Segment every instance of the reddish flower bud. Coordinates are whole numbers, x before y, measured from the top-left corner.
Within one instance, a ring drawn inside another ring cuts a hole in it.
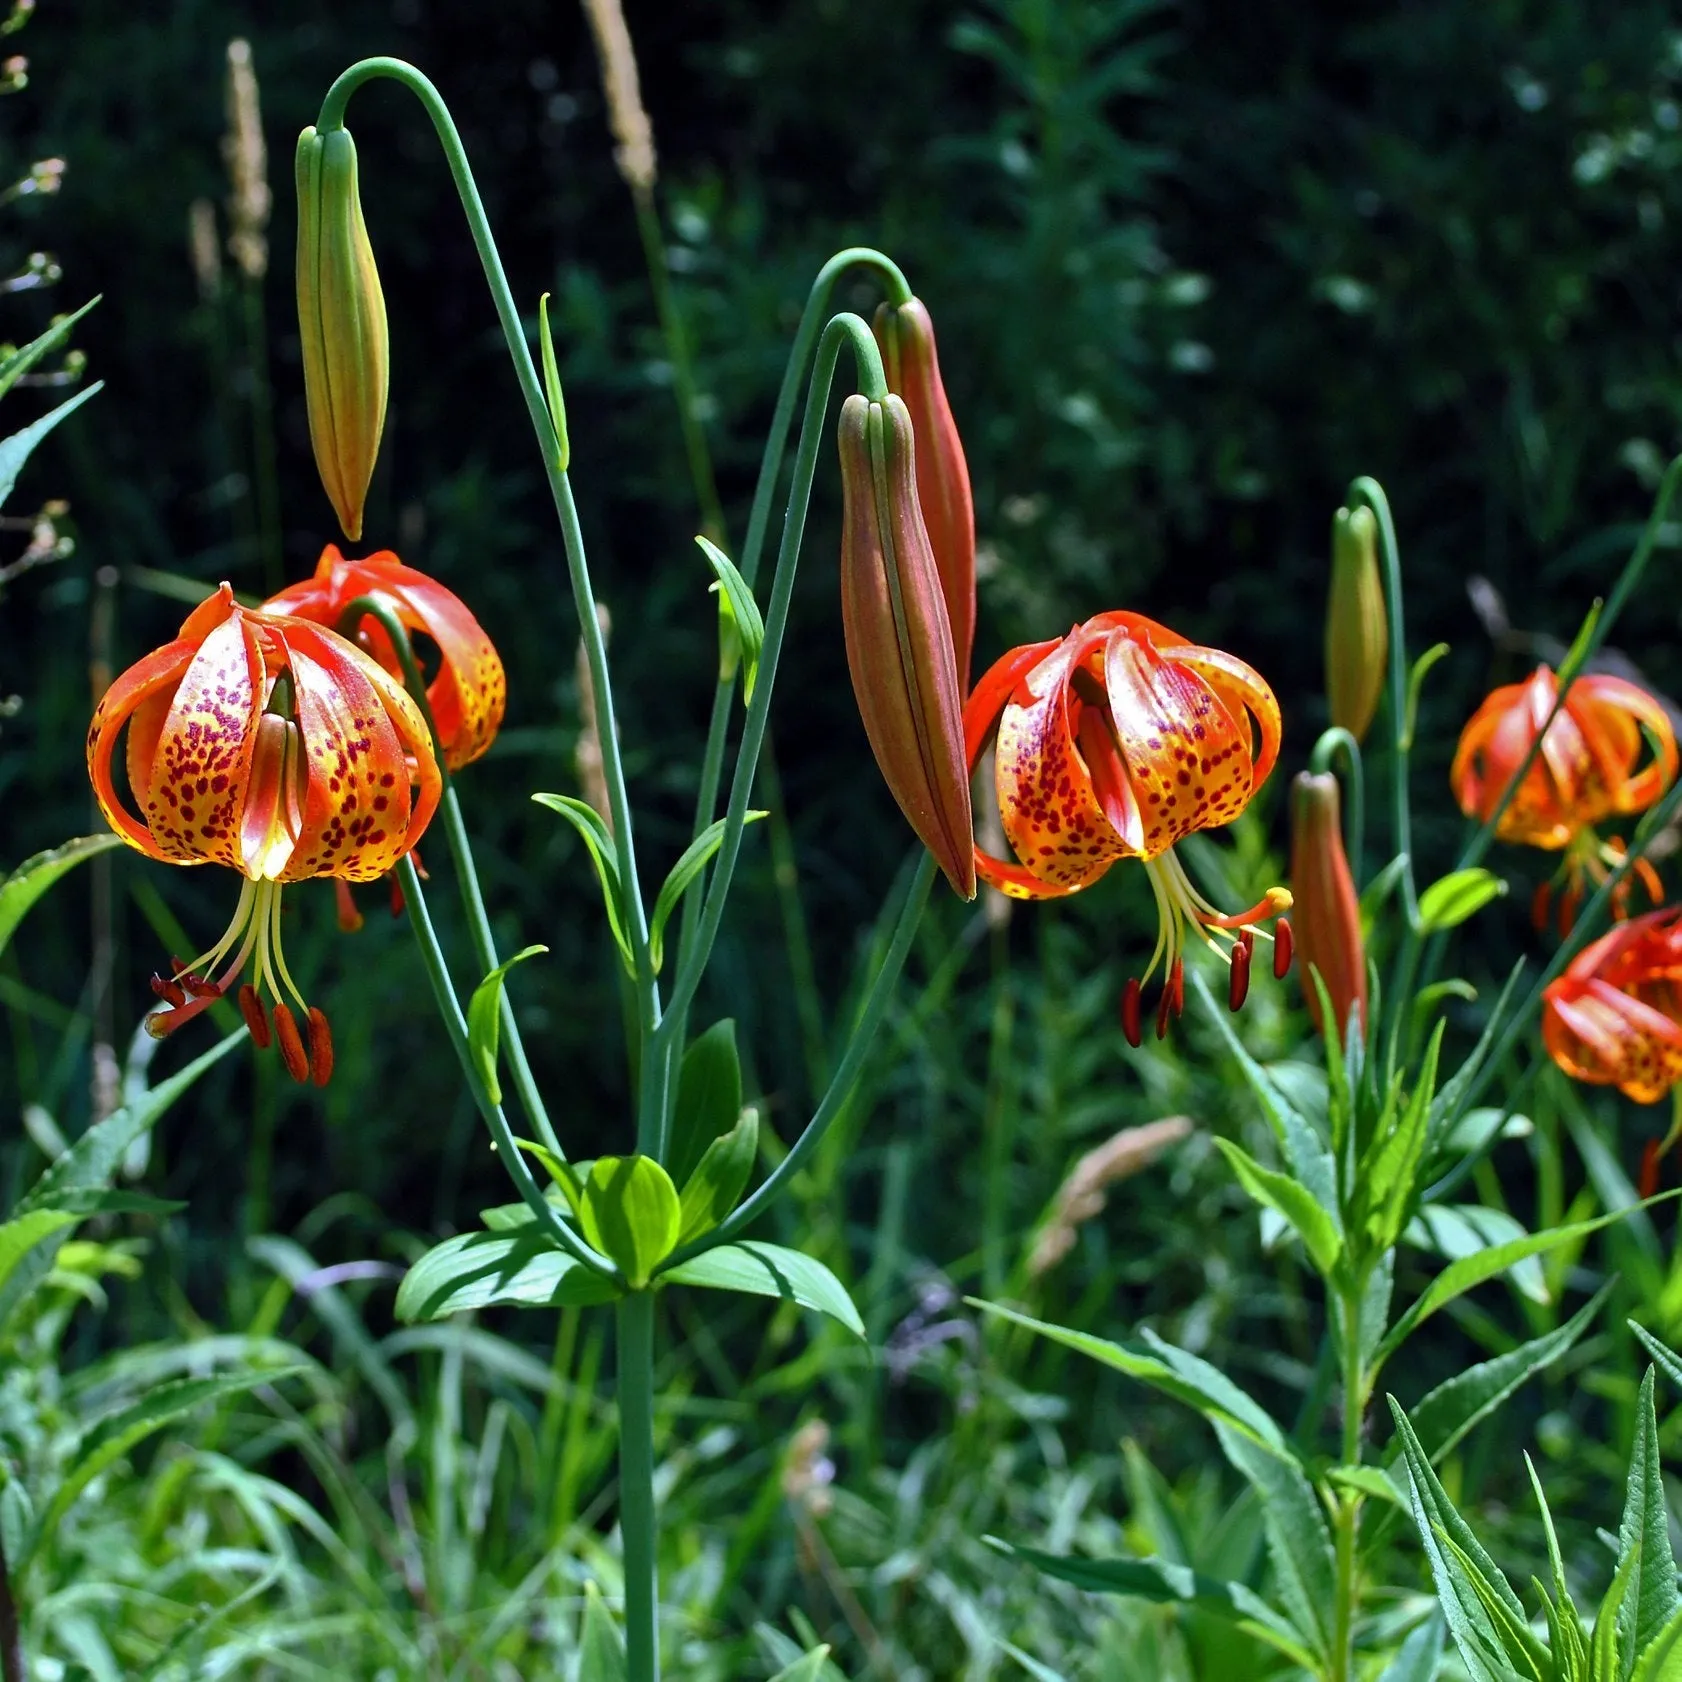
[[[1339,509],[1333,523],[1333,563],[1325,633],[1326,683],[1331,722],[1349,731],[1359,741],[1364,737],[1376,712],[1386,673],[1388,646],[1388,619],[1376,548],[1376,520],[1370,508]]]
[[[913,299],[897,306],[884,303],[876,311],[872,327],[882,352],[889,389],[904,400],[914,426],[916,476],[919,499],[934,555],[951,630],[960,692],[967,695],[976,611],[976,546],[973,501],[965,454],[941,379],[931,318],[921,300]]]
[[[905,402],[891,395],[876,403],[854,394],[843,405],[839,433],[844,508],[841,567],[842,612],[849,667],[864,726],[884,778],[912,828],[935,857],[956,892],[966,899],[975,897],[973,831],[958,679],[947,612],[917,492],[912,424]]]
[[[1304,772],[1295,777],[1292,792],[1292,887],[1296,916],[1296,937],[1301,946],[1303,992],[1315,1026],[1325,1033],[1319,997],[1310,972],[1318,972],[1336,1017],[1335,1031],[1341,1035],[1352,1007],[1358,1007],[1363,1026],[1367,1016],[1367,975],[1358,901],[1342,840],[1339,789],[1333,774]]]

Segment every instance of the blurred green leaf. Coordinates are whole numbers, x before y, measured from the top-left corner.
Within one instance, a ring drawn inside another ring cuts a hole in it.
[[[1428,933],[1440,932],[1459,926],[1495,899],[1504,896],[1508,890],[1506,882],[1487,869],[1475,867],[1452,873],[1431,884],[1420,895],[1419,906],[1422,929]]]
[[[125,845],[114,832],[78,838],[36,855],[23,862],[0,883],[0,952],[4,951],[23,916],[38,899],[69,870],[86,859]]]
[[[38,444],[61,422],[103,388],[103,382],[95,382],[28,426],[0,441],[0,508],[5,505],[26,462]]]

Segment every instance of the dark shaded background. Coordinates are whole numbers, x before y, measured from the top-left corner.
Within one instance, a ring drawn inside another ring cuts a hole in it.
[[[797,6],[630,4],[661,163],[659,197],[733,535],[739,540],[764,426],[806,285],[833,248],[865,240],[894,254],[930,306],[974,473],[984,555],[978,659],[1115,605],[1140,609],[1255,662],[1283,697],[1290,773],[1321,728],[1320,621],[1330,518],[1351,475],[1377,475],[1394,501],[1408,576],[1411,647],[1454,644],[1427,691],[1417,762],[1425,880],[1459,834],[1443,781],[1457,726],[1486,682],[1532,657],[1525,637],[1494,656],[1464,587],[1479,572],[1505,597],[1516,625],[1567,640],[1639,525],[1677,432],[1682,206],[1682,39],[1665,4],[1168,5],[1129,0],[809,0]],[[7,213],[7,242],[56,252],[64,281],[9,301],[4,332],[21,340],[54,310],[105,293],[77,338],[107,390],[38,454],[11,511],[68,496],[80,545],[73,559],[14,583],[0,606],[0,693],[24,698],[0,734],[0,855],[8,863],[91,825],[81,760],[93,571],[120,569],[113,654],[120,666],[171,634],[186,608],[142,584],[135,568],[263,590],[263,565],[237,534],[250,498],[249,363],[234,286],[219,304],[200,298],[185,251],[189,202],[227,192],[219,150],[225,41],[252,40],[277,198],[265,307],[288,579],[307,572],[333,528],[310,461],[291,293],[291,144],[337,70],[365,52],[403,55],[435,76],[460,123],[521,305],[552,290],[583,516],[613,641],[632,791],[656,875],[682,847],[712,675],[713,607],[690,535],[699,525],[629,199],[613,169],[592,44],[570,7],[365,0],[267,5],[46,0],[24,38],[33,83],[3,107],[8,158],[66,157],[64,192]],[[350,110],[392,323],[392,415],[365,531],[462,592],[506,655],[513,699],[503,741],[462,783],[502,943],[549,942],[516,991],[566,1142],[587,1156],[629,1140],[610,955],[581,851],[525,794],[573,787],[575,628],[530,432],[442,160],[418,108],[386,84],[360,92]],[[234,1059],[159,1135],[159,1189],[192,1202],[195,1256],[211,1261],[238,1229],[287,1228],[352,1187],[351,1252],[395,1228],[435,1233],[503,1195],[431,1015],[404,928],[373,914],[354,944],[336,934],[326,887],[289,894],[292,963],[337,1024],[341,1077],[319,1098]],[[832,586],[837,487],[823,469],[774,728],[820,992],[833,1009],[906,836],[868,756],[847,688]],[[736,1014],[774,1125],[787,1137],[811,1085],[778,907],[759,842],[698,1024]],[[897,1079],[872,1126],[915,1139],[920,1168],[961,1191],[918,1220],[916,1247],[942,1263],[969,1250],[987,978],[969,971],[944,1009],[961,1078],[932,1097],[926,1069]],[[1013,950],[1107,1001],[1146,929],[1138,884],[1117,880],[1071,909],[1017,914]],[[143,881],[206,943],[235,897],[229,880],[119,859],[113,1013],[126,1036],[164,949],[130,893]],[[1049,1129],[1012,1193],[1017,1225],[1039,1210],[1091,1117],[1145,1119],[1114,1027],[1093,1028],[1088,1089],[1020,1100]],[[42,906],[1,974],[68,1005],[84,986],[89,883]],[[0,1112],[38,1101],[73,1131],[86,1115],[86,1048],[52,1062],[47,1029],[14,1011],[10,1054],[0,1053]],[[1676,638],[1673,537],[1617,638],[1663,685]],[[946,904],[924,938],[922,974],[973,926]],[[1134,1309],[1175,1293],[1168,1268],[1133,1275]],[[222,1275],[186,1266],[190,1295],[209,1311]]]

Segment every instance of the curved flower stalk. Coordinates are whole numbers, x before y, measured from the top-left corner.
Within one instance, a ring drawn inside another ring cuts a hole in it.
[[[242,608],[226,583],[183,623],[179,637],[124,671],[99,703],[89,728],[87,758],[96,798],[111,828],[132,847],[166,863],[228,865],[245,878],[233,920],[216,944],[151,982],[164,1005],[146,1024],[160,1038],[191,1020],[250,970],[237,998],[257,1045],[270,1043],[269,1005],[283,1061],[295,1079],[325,1084],[332,1070],[331,1036],[325,1013],[307,1003],[287,967],[279,938],[282,885],[319,876],[367,882],[393,868],[419,841],[440,799],[441,779],[424,721],[410,696],[372,658],[330,630],[300,619]],[[132,807],[117,790],[112,761],[126,729],[125,762]],[[295,1001],[306,1025],[302,1033],[287,998]]]
[[[1628,680],[1601,673],[1578,676],[1555,715],[1558,687],[1553,670],[1541,664],[1527,681],[1494,689],[1463,728],[1451,770],[1451,785],[1463,813],[1487,822],[1496,814],[1508,786],[1540,737],[1541,746],[1495,826],[1498,839],[1566,854],[1558,873],[1538,890],[1533,910],[1538,929],[1545,927],[1556,891],[1561,932],[1568,932],[1587,886],[1600,884],[1625,858],[1620,839],[1601,840],[1594,826],[1608,818],[1646,811],[1676,779],[1679,754],[1669,716],[1655,698]],[[1645,859],[1636,860],[1635,870],[1655,902],[1663,896],[1657,875]],[[1627,907],[1627,885],[1614,903],[1620,915]]]
[[[1276,919],[1275,975],[1283,976],[1290,962],[1289,891],[1273,887],[1257,905],[1237,914],[1222,913],[1193,886],[1173,846],[1188,834],[1229,823],[1244,810],[1276,764],[1282,728],[1277,700],[1260,674],[1228,653],[1191,644],[1171,629],[1135,613],[1119,611],[1097,615],[1061,639],[1011,649],[979,680],[965,713],[966,749],[971,770],[996,732],[996,786],[1003,826],[1017,862],[999,859],[976,847],[979,879],[1015,898],[1063,897],[1089,886],[1123,858],[1144,863],[1158,904],[1158,940],[1142,975],[1127,982],[1122,1021],[1132,1044],[1140,1043],[1141,989],[1161,964],[1165,979],[1157,1016],[1158,1035],[1183,1007],[1183,948],[1193,933],[1231,965],[1230,1005],[1236,1010],[1246,997],[1256,925]]]
[[[359,598],[372,597],[384,603],[408,631],[422,633],[438,646],[439,666],[425,693],[447,769],[453,773],[476,760],[489,748],[503,720],[507,695],[506,675],[498,652],[466,604],[450,590],[426,574],[403,564],[394,552],[382,551],[359,560],[346,559],[336,545],[328,544],[311,579],[284,589],[263,603],[263,611],[306,619],[349,635],[399,683],[405,675],[390,636],[371,614],[359,614],[354,624],[341,623]]]

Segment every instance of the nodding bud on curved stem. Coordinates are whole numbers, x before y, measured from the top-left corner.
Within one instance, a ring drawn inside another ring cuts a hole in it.
[[[882,353],[888,388],[905,401],[914,428],[916,477],[921,508],[933,551],[951,631],[960,693],[967,696],[976,613],[976,541],[972,492],[964,450],[941,379],[932,322],[924,303],[914,298],[897,305],[883,303],[876,311],[871,325]]]
[[[1363,739],[1375,715],[1386,675],[1388,648],[1388,620],[1376,545],[1376,521],[1371,509],[1361,506],[1354,509],[1340,508],[1334,517],[1332,537],[1333,562],[1325,632],[1326,687],[1332,724],[1349,731],[1358,743]]]
[[[1309,971],[1317,971],[1337,1020],[1335,1031],[1341,1036],[1353,1007],[1358,1009],[1363,1027],[1368,1013],[1367,976],[1358,899],[1343,844],[1338,782],[1333,774],[1305,772],[1295,778],[1292,789],[1292,855],[1291,884],[1295,914],[1295,941],[1300,952],[1304,996],[1315,1026],[1325,1033],[1320,997]]]
[[[309,425],[318,471],[347,539],[360,539],[364,504],[378,453],[386,410],[389,367],[387,319],[381,287],[360,204],[355,144],[344,128],[318,133],[312,126],[301,133],[295,161],[299,219],[296,284]]]
[[[865,730],[886,782],[913,830],[934,855],[953,887],[966,901],[976,894],[970,790],[965,761],[962,710],[950,626],[930,540],[918,499],[912,422],[905,402],[892,394],[876,403],[854,394],[843,405],[839,429],[843,495],[841,582],[843,621],[850,674]]]

